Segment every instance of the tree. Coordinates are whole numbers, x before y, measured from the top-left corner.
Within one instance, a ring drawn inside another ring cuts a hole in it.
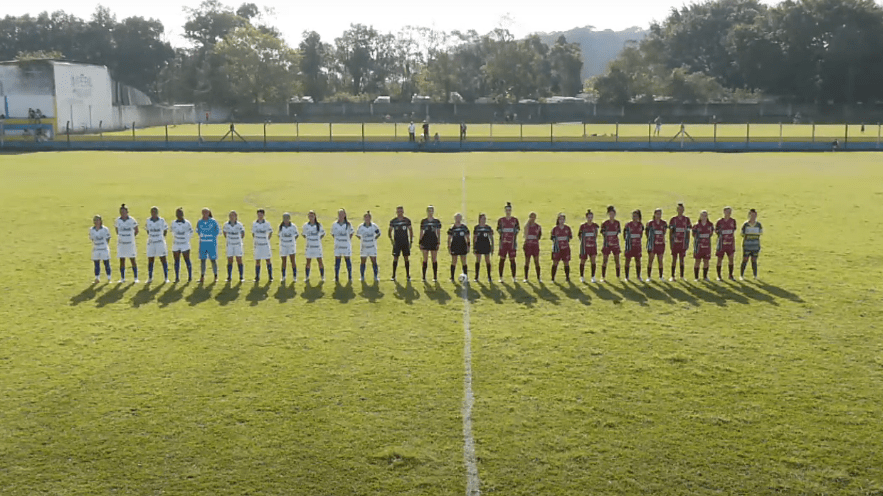
[[[255,27],[248,25],[235,29],[216,45],[215,52],[225,60],[223,68],[238,103],[286,102],[297,92],[297,77],[298,57],[296,52],[290,48],[279,38],[263,32]]]
[[[354,24],[335,41],[335,56],[337,69],[343,79],[349,82],[349,91],[354,95],[365,93],[377,93],[385,89],[388,78],[393,73],[394,57],[393,51],[394,45],[394,38],[390,35],[383,35],[372,27],[359,24]]]
[[[328,66],[328,55],[330,51],[330,46],[322,41],[320,35],[314,31],[308,31],[303,33],[303,39],[299,46],[300,57],[299,66],[299,74],[304,94],[312,96],[315,102],[323,99],[328,89],[328,79],[326,74]]]
[[[216,44],[234,30],[248,24],[248,19],[240,16],[229,7],[223,4],[218,0],[204,0],[195,8],[184,7],[184,11],[188,13],[188,18],[184,25],[184,37],[196,43],[200,49],[206,50]],[[243,13],[248,14],[252,10],[240,8]]]
[[[574,43],[568,43],[565,36],[561,34],[550,50],[549,56],[551,67],[551,93],[566,96],[574,96],[581,91],[582,87],[581,75],[583,63],[579,45]]]

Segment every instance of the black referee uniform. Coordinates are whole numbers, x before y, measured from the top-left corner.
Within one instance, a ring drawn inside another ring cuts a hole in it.
[[[456,268],[456,260],[458,256],[465,256],[468,254],[470,241],[469,240],[470,232],[468,227],[464,223],[458,226],[454,225],[448,230],[448,235],[451,236],[451,245],[450,247],[452,256],[451,267],[451,280],[454,280]],[[468,274],[468,267],[464,261],[462,268],[463,274]]]

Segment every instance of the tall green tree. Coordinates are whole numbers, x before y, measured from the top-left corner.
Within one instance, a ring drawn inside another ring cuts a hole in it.
[[[236,96],[236,103],[287,102],[297,91],[298,56],[296,51],[288,47],[281,39],[252,26],[246,25],[235,29],[217,44],[215,48],[216,53],[224,59],[224,72],[228,78],[230,86]]]
[[[299,74],[304,94],[312,96],[315,101],[323,100],[328,91],[328,80],[327,71],[329,67],[331,47],[322,41],[321,37],[316,31],[308,31],[303,33],[303,39],[299,46],[300,57],[299,66]]]

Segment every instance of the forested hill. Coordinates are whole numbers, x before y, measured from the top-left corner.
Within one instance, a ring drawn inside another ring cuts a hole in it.
[[[647,35],[648,30],[637,27],[633,27],[620,31],[605,30],[597,31],[593,26],[585,26],[571,29],[563,32],[537,33],[543,42],[551,46],[560,35],[564,35],[568,42],[580,44],[584,61],[581,76],[583,80],[606,72],[607,63],[617,57],[627,41],[639,41]]]

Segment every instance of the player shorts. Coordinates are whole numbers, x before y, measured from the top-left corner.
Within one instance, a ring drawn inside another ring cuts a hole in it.
[[[655,244],[648,248],[648,254],[653,255],[661,255],[665,253],[665,245],[663,244]]]
[[[167,244],[164,242],[153,242],[155,243],[148,242],[147,247],[147,257],[164,257],[168,255]]]
[[[640,260],[642,257],[642,250],[640,246],[636,247],[624,252],[624,256],[631,259]]]
[[[581,247],[580,260],[586,260],[591,257],[597,255],[597,246],[593,246],[587,247]]]
[[[406,257],[410,257],[410,243],[406,242],[400,242],[398,241],[393,243],[393,257],[397,257],[401,255]]]
[[[376,244],[368,246],[364,246],[364,245],[360,247],[360,257],[377,257],[378,250]]]
[[[110,260],[110,251],[108,247],[103,249],[95,250],[93,249],[92,253],[91,260],[96,261],[101,261]]]
[[[352,257],[352,246],[334,246],[334,257]]]
[[[459,246],[453,246],[451,252],[452,256],[464,256],[468,254],[468,248],[464,243],[464,245],[457,247]]]
[[[226,244],[226,257],[242,257],[244,252],[242,243],[237,243],[233,244]]]
[[[211,260],[217,260],[217,243],[207,243],[199,242],[199,259],[202,260],[208,259]]]
[[[513,244],[501,244],[499,248],[498,256],[500,257],[513,259],[516,258],[516,254],[517,250]]]
[[[305,250],[305,257],[308,259],[319,259],[323,258],[323,251],[321,245],[315,246],[310,246],[308,245]]]
[[[420,243],[420,249],[426,251],[437,251],[439,248],[439,244],[440,243],[437,242],[433,243]]]
[[[694,259],[699,260],[709,260],[711,257],[711,248],[709,247],[707,248],[701,248],[695,251],[694,252]]]
[[[254,245],[253,256],[254,260],[268,260],[272,259],[272,252],[271,248],[269,244],[264,244],[262,245]]]
[[[477,255],[490,255],[492,251],[491,246],[489,242],[477,242],[473,247],[473,252]]]
[[[604,246],[602,249],[602,254],[606,256],[612,254],[616,256],[618,256],[619,255],[621,251],[619,246]]]
[[[189,242],[187,243],[173,243],[172,252],[182,252],[189,251],[191,250],[191,246]]]
[[[296,253],[296,243],[284,244],[280,243],[279,248],[279,252],[281,257],[285,257],[297,254]]]
[[[552,251],[552,258],[553,262],[557,262],[561,261],[565,262],[569,262],[571,258],[571,252],[569,249],[567,250]]]
[[[539,243],[524,243],[523,250],[526,258],[531,256],[536,257],[540,256],[539,255],[540,251]]]
[[[732,256],[735,252],[735,248],[732,244],[728,246],[722,247],[722,249],[717,250],[716,253],[716,257],[722,257],[726,255]]]
[[[758,257],[761,250],[760,249],[752,250],[744,250],[743,248],[743,258],[754,258]]]
[[[118,243],[117,248],[118,258],[136,258],[136,248],[134,243]]]

